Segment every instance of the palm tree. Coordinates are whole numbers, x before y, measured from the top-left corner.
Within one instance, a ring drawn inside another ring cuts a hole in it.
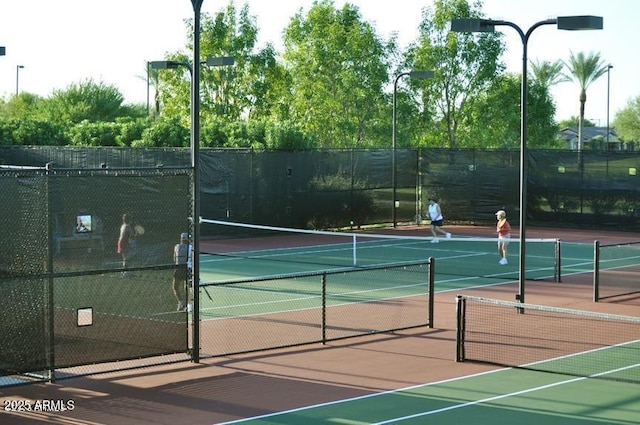
[[[565,65],[560,59],[554,62],[545,61],[539,62],[532,62],[531,71],[532,79],[538,82],[543,86],[548,89],[560,83],[570,81],[569,77],[563,74],[562,71]]]
[[[582,133],[584,118],[584,114],[586,99],[586,91],[590,84],[607,72],[608,64],[602,61],[599,53],[592,52],[586,55],[582,52],[575,55],[571,51],[569,62],[564,64],[570,70],[570,75],[566,75],[568,78],[576,81],[580,87],[580,110],[578,126],[578,151],[581,152],[583,147],[583,142]]]
[[[147,62],[145,71],[145,75],[142,76],[138,75],[137,77],[143,80],[148,84],[147,88],[148,92],[151,86],[154,91],[154,116],[158,116],[160,111],[159,80],[159,69],[152,68],[148,62]]]

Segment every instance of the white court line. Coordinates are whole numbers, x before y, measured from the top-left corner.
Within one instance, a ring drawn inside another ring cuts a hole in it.
[[[486,403],[506,398],[518,396],[529,393],[547,389],[563,385],[574,383],[592,378],[596,378],[601,376],[637,367],[640,365],[636,364],[637,365],[627,366],[613,370],[587,376],[574,378],[545,385],[505,394],[465,403],[463,403],[448,407],[395,418],[388,420],[375,423],[371,425],[383,425],[405,420],[417,418],[467,407],[479,404]]]
[[[427,384],[416,385],[401,389],[388,391],[324,403],[293,409],[247,418],[222,423],[219,425],[228,425],[241,423],[264,419],[314,409],[332,406],[333,405],[363,400],[374,397],[382,396],[410,391],[415,389],[429,387],[463,380],[491,374],[512,370],[514,368],[503,368],[484,372],[440,381]],[[453,405],[448,407],[419,413],[402,417],[398,417],[375,423],[371,425],[383,425],[405,420],[421,417],[444,412],[502,399],[517,396],[558,386],[572,383],[594,378],[632,368],[639,367],[639,364],[591,375],[587,377],[578,377],[549,384],[487,398],[470,402]]]

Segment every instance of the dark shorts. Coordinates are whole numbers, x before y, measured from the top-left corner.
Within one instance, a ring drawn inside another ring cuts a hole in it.
[[[432,220],[431,222],[431,226],[440,227],[444,226],[443,225],[443,219],[439,219],[441,220]]]
[[[187,268],[183,266],[184,267],[179,267],[175,269],[173,274],[174,280],[174,282],[186,282],[188,279],[188,273]]]

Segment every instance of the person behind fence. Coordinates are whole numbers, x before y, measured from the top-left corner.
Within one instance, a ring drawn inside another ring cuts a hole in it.
[[[428,211],[431,222],[430,226],[433,236],[432,243],[439,243],[438,234],[444,235],[447,239],[451,238],[451,233],[447,232],[442,229],[444,217],[437,199],[434,197],[430,197],[429,202]]]
[[[510,235],[510,225],[506,218],[506,213],[504,210],[500,210],[495,213],[497,220],[497,224],[496,231],[498,235],[498,251],[501,257],[498,264],[504,265],[508,264],[507,257],[507,248],[509,243]]]
[[[180,237],[180,242],[174,246],[174,250],[173,259],[176,266],[173,276],[173,282],[172,286],[174,295],[178,303],[177,311],[192,311],[192,296],[189,282],[192,272],[192,264],[193,248],[189,241],[189,237],[188,233],[182,233]]]
[[[122,258],[122,267],[126,269],[128,260],[131,252],[131,247],[132,239],[134,236],[134,231],[132,227],[129,222],[127,214],[123,214],[122,219],[122,223],[120,227],[119,236],[117,244],[117,252]],[[126,276],[126,271],[123,271],[123,276]]]

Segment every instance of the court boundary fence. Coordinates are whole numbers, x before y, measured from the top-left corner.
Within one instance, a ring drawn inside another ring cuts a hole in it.
[[[272,289],[282,282],[283,291],[287,290],[286,280],[314,280],[321,303],[309,309],[303,318],[299,312],[280,314],[255,314],[255,321],[248,314],[240,318],[218,318],[210,321],[212,326],[207,327],[207,320],[200,323],[200,358],[241,354],[327,342],[368,335],[385,333],[421,327],[434,328],[434,292],[435,258],[428,258],[428,260],[311,272],[287,274],[276,276],[203,283],[198,287],[210,298],[216,299],[215,293],[208,293],[219,289],[240,287],[246,289],[254,285],[269,284]],[[417,281],[409,286],[426,287],[426,291],[418,294],[408,293],[400,297],[347,303],[337,306],[328,303],[330,287],[347,283],[357,275],[373,274],[372,279],[379,278],[381,274],[397,275],[403,272],[414,275]],[[234,335],[234,340],[222,341],[217,334]],[[326,313],[332,309],[338,313],[331,315]],[[427,295],[426,302],[418,297]],[[405,304],[401,298],[412,300]],[[310,310],[317,312],[309,315]],[[243,343],[238,340],[245,337]]]

